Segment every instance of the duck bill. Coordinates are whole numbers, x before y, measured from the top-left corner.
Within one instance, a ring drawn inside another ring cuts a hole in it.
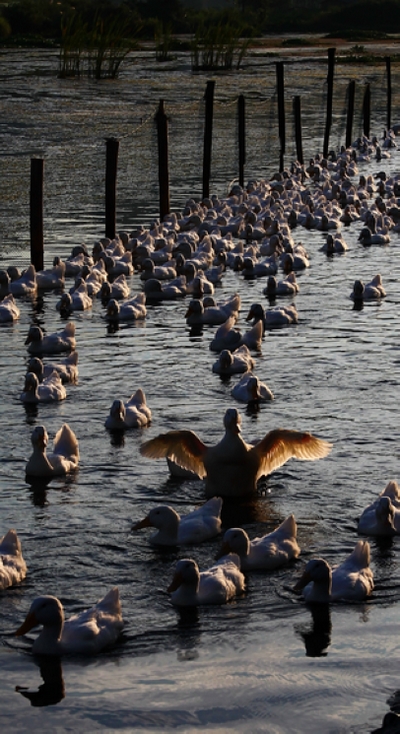
[[[175,573],[175,574],[172,581],[167,590],[169,594],[176,590],[181,586],[182,582],[182,577],[180,573]]]
[[[292,589],[296,593],[300,592],[311,580],[310,575],[308,572],[304,572],[302,576]]]
[[[231,553],[231,549],[228,543],[227,542],[223,542],[220,548],[215,557],[215,560],[218,560],[224,556],[228,555]]]
[[[15,636],[20,636],[24,635],[39,624],[33,612],[28,614],[25,620],[15,633]]]
[[[138,522],[132,526],[132,530],[134,531],[139,530],[146,527],[150,527],[152,526],[150,521],[148,517],[145,517],[143,520]]]

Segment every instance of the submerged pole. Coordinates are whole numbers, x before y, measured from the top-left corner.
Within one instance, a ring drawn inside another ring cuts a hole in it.
[[[366,86],[363,101],[363,132],[366,137],[369,138],[370,130],[370,109],[371,99],[370,86],[369,82]]]
[[[346,148],[350,147],[352,140],[352,132],[354,113],[355,87],[355,81],[351,80],[348,86],[348,107],[347,114],[346,133],[346,137],[345,144]]]
[[[284,167],[285,141],[285,117],[284,94],[284,66],[283,62],[277,62],[276,65],[277,87],[278,105],[278,125],[280,144],[280,159],[279,170],[282,171]]]
[[[323,154],[325,158],[327,158],[329,149],[329,138],[332,122],[333,94],[334,65],[335,63],[335,48],[328,48],[328,68],[327,83],[328,87],[327,92],[327,109],[325,131],[323,149]]]
[[[296,153],[298,162],[302,165],[304,164],[302,145],[301,113],[301,101],[300,96],[295,96],[293,100],[293,106],[295,126],[295,131]]]
[[[161,222],[166,215],[170,213],[169,175],[168,146],[168,119],[164,109],[164,101],[160,100],[158,110],[156,114],[157,131],[158,139],[158,160],[159,182],[159,193],[160,215]]]
[[[245,144],[245,100],[243,95],[240,95],[238,99],[238,135],[239,157],[239,184],[242,188],[244,185],[244,166],[246,157]]]
[[[213,113],[213,106],[215,82],[212,80],[207,82],[204,98],[206,104],[205,113],[204,147],[203,154],[203,199],[209,196],[209,192],[211,172],[211,161],[212,139]]]
[[[106,170],[105,193],[105,236],[114,240],[116,233],[116,192],[117,166],[119,145],[119,141],[113,137],[106,140]]]
[[[37,271],[44,269],[44,249],[43,226],[43,183],[44,163],[44,159],[31,159],[30,196],[30,239],[31,261]]]

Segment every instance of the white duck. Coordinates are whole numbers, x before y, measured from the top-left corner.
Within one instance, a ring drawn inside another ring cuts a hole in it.
[[[294,271],[291,271],[284,279],[277,281],[276,277],[272,275],[268,277],[267,285],[263,290],[263,294],[267,296],[271,300],[280,296],[291,296],[296,295],[299,291],[299,286],[297,282],[296,276]]]
[[[248,404],[253,403],[267,402],[273,400],[274,396],[271,390],[265,383],[261,382],[257,376],[251,371],[246,371],[235,386],[231,389],[231,396],[237,400]]]
[[[20,396],[21,401],[28,404],[35,404],[42,403],[57,402],[65,399],[67,395],[66,390],[63,384],[60,376],[56,370],[53,370],[49,376],[43,378],[43,382],[39,382],[38,376],[33,372],[28,372],[25,377],[24,389]]]
[[[211,301],[211,305],[207,305],[208,302],[205,298],[203,302],[195,299],[191,299],[185,316],[188,326],[205,325],[222,325],[231,316],[237,317],[240,307],[240,296],[236,294],[222,303],[216,304]]]
[[[114,400],[110,409],[110,413],[105,422],[105,427],[110,430],[126,430],[126,429],[143,427],[147,425],[151,422],[151,411],[146,402],[146,398],[142,389],[139,387],[126,403],[119,399]]]
[[[0,303],[0,323],[7,323],[15,321],[20,318],[20,310],[12,294],[7,294]]]
[[[37,291],[36,272],[35,268],[33,264],[31,264],[20,277],[15,280],[11,280],[9,284],[9,291],[15,296],[28,296],[35,295]]]
[[[85,611],[71,616],[68,620],[64,620],[64,612],[62,604],[56,597],[47,595],[37,597],[33,602],[25,620],[16,632],[16,636],[24,635],[37,625],[43,625],[43,629],[33,643],[32,653],[42,655],[53,655],[76,654],[89,655],[96,654],[116,641],[121,633],[123,626],[118,588],[114,587],[100,600],[92,607]]]
[[[251,540],[245,530],[241,528],[231,528],[226,531],[223,538],[223,543],[218,557],[232,553],[236,553],[240,559],[240,566],[242,571],[257,570],[275,570],[293,559],[299,557],[300,549],[297,542],[297,527],[294,516],[290,515],[275,530],[268,534]]]
[[[158,531],[149,538],[151,544],[172,546],[199,543],[214,537],[221,532],[221,519],[222,499],[214,496],[199,508],[181,517],[171,506],[161,505],[153,508],[143,520],[135,524],[132,529],[137,530],[147,527],[156,527]]]
[[[231,408],[226,411],[224,418],[225,434],[221,441],[214,446],[207,446],[192,430],[174,430],[160,435],[142,444],[139,452],[148,458],[164,458],[169,457],[185,468],[195,472],[202,478],[206,478],[206,496],[245,496],[256,492],[258,479],[284,464],[290,457],[302,460],[315,460],[326,457],[333,445],[311,434],[293,430],[277,429],[270,431],[255,446],[244,442],[240,432],[241,417],[237,409]]]
[[[173,301],[182,298],[186,295],[186,277],[182,275],[171,281],[164,284],[156,278],[151,278],[144,282],[144,291],[146,298],[146,303],[153,304],[159,303],[165,301]]]
[[[68,315],[72,312],[77,311],[84,311],[92,308],[93,302],[89,293],[85,282],[82,278],[81,281],[77,287],[72,292],[64,292],[61,296],[60,300],[57,302],[56,307],[62,316]]]
[[[391,480],[380,494],[377,499],[364,509],[359,519],[357,531],[361,534],[376,536],[392,536],[400,533],[400,489],[396,481]]]
[[[242,334],[239,329],[234,328],[236,318],[232,315],[226,322],[220,325],[214,337],[210,343],[210,350],[219,352],[225,349],[235,349],[241,345],[245,345],[250,349],[257,351],[261,351],[263,331],[263,326],[262,322],[256,322],[249,330]]]
[[[354,283],[353,290],[350,296],[353,301],[363,300],[378,300],[386,296],[386,292],[383,286],[381,275],[377,274],[370,282],[366,284],[361,280],[356,280]]]
[[[108,302],[112,298],[119,300],[127,299],[130,294],[130,287],[128,283],[124,274],[120,274],[111,284],[109,281],[104,281],[101,286],[101,288],[97,295],[100,297],[103,302]]]
[[[28,371],[36,374],[40,383],[55,370],[59,375],[64,385],[65,384],[70,383],[75,385],[78,381],[78,351],[73,351],[60,362],[48,362],[45,365],[40,357],[31,357],[28,363]]]
[[[145,318],[147,314],[146,303],[146,297],[144,293],[138,293],[137,295],[129,300],[121,302],[115,299],[110,299],[107,305],[106,316],[107,320],[112,323],[116,323],[122,321],[139,320]]]
[[[22,555],[21,543],[14,529],[10,529],[0,540],[0,589],[5,589],[23,580],[26,577],[27,567]]]
[[[45,290],[62,289],[65,285],[65,274],[66,268],[65,263],[58,259],[51,268],[41,270],[36,272],[36,281],[38,289]]]
[[[67,423],[63,425],[56,434],[53,441],[53,452],[48,454],[46,451],[48,443],[48,434],[45,426],[36,426],[33,430],[31,436],[31,440],[33,448],[33,452],[26,465],[26,475],[31,477],[50,478],[57,476],[62,476],[78,467],[79,459],[79,451],[77,438]]]
[[[369,566],[370,560],[370,546],[368,542],[359,540],[353,551],[343,563],[332,569],[326,560],[319,558],[310,560],[306,565],[305,570],[301,578],[294,587],[294,591],[302,593],[305,600],[310,603],[327,603],[333,601],[363,601],[372,593],[374,587],[373,572]]]
[[[222,350],[218,358],[214,363],[212,367],[212,372],[224,376],[243,373],[250,371],[254,368],[255,362],[251,355],[247,345],[242,345],[232,352],[227,349]]]
[[[56,354],[64,352],[70,352],[74,350],[76,346],[75,329],[75,324],[72,322],[68,322],[63,330],[45,335],[40,327],[36,325],[31,325],[25,343],[28,347],[29,353],[33,355],[52,354]]]
[[[234,598],[238,594],[244,591],[245,585],[244,575],[240,570],[240,561],[237,555],[232,554],[201,573],[197,564],[193,559],[182,559],[177,562],[174,577],[167,591],[171,594],[171,601],[174,605],[183,606],[191,606],[207,604],[223,604]]]

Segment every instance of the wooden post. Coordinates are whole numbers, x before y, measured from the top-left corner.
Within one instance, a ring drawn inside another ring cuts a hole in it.
[[[205,116],[204,146],[203,155],[203,199],[209,196],[211,171],[212,132],[213,118],[213,105],[215,82],[212,80],[207,82],[204,98],[206,103]]]
[[[30,197],[30,234],[31,262],[37,271],[44,269],[44,250],[43,227],[43,181],[44,163],[43,159],[31,159]]]
[[[369,82],[366,86],[363,101],[363,132],[366,137],[369,138],[370,132],[370,107],[371,99],[370,86]]]
[[[105,193],[105,236],[114,240],[116,233],[116,192],[117,166],[119,145],[119,141],[114,138],[108,138],[106,141],[106,170]]]
[[[333,93],[334,64],[335,63],[335,48],[328,48],[328,68],[327,83],[328,87],[327,94],[327,111],[323,150],[323,154],[325,158],[328,156],[329,148],[329,138],[332,121]]]
[[[350,147],[352,142],[352,132],[354,113],[355,86],[355,82],[353,79],[348,86],[348,107],[347,114],[346,133],[346,137],[345,144],[346,148]]]
[[[284,95],[284,66],[283,62],[277,62],[276,65],[277,87],[278,105],[278,126],[280,142],[280,159],[279,170],[282,171],[284,167],[285,141],[285,118]]]
[[[390,57],[385,57],[387,76],[387,130],[391,129],[391,103],[392,98],[391,75],[391,61]]]
[[[293,106],[295,125],[295,135],[296,147],[297,159],[300,164],[303,165],[304,161],[303,157],[302,142],[301,117],[301,103],[300,96],[295,96],[293,100]]]
[[[160,100],[158,110],[156,114],[157,131],[158,139],[158,161],[159,185],[160,221],[163,221],[164,217],[170,213],[169,175],[168,146],[168,119],[164,110],[164,101]]]
[[[244,166],[246,157],[245,146],[245,100],[243,95],[240,95],[238,99],[238,133],[239,155],[239,183],[242,188],[244,185]]]

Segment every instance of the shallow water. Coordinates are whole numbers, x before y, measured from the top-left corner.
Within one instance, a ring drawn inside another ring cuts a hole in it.
[[[359,223],[345,230],[349,253],[329,259],[319,249],[324,241],[321,233],[296,231],[312,255],[311,268],[297,277],[301,290],[295,300],[300,319],[297,326],[267,332],[254,371],[273,391],[276,399],[254,415],[241,408],[244,438],[249,441],[278,426],[311,431],[335,444],[330,457],[315,463],[291,461],[267,478],[253,502],[244,505],[223,505],[224,526],[243,525],[251,537],[269,532],[291,512],[295,514],[302,553],[298,561],[274,573],[248,573],[246,595],[227,606],[183,614],[171,606],[166,590],[177,559],[192,553],[202,569],[210,564],[221,543],[218,538],[192,550],[161,551],[147,544],[147,530],[131,533],[130,526],[156,504],[167,502],[184,514],[205,500],[202,481],[172,481],[165,462],[144,460],[139,453],[141,441],[171,428],[192,428],[210,445],[221,438],[223,413],[234,403],[229,393],[237,378],[224,382],[210,371],[215,357],[208,346],[215,329],[208,326],[200,336],[192,336],[184,321],[187,301],[149,307],[146,321],[109,331],[98,299],[91,312],[75,316],[79,357],[79,384],[69,387],[66,401],[27,412],[19,400],[28,358],[24,340],[33,320],[52,332],[64,324],[55,307],[59,294],[51,293],[34,300],[19,299],[21,321],[1,328],[2,441],[0,451],[0,532],[16,527],[29,569],[25,582],[1,594],[0,721],[4,730],[28,731],[156,731],[319,732],[369,732],[379,725],[400,682],[398,669],[399,539],[384,543],[370,540],[376,591],[366,604],[333,605],[328,616],[315,618],[291,590],[309,556],[321,555],[334,564],[355,546],[357,517],[393,477],[398,479],[399,431],[396,397],[399,383],[400,331],[398,323],[399,235],[393,234],[390,246],[364,248],[357,242]],[[140,102],[153,112],[161,93],[168,99],[180,78],[180,103],[189,123],[201,128],[197,91],[204,89],[205,77],[191,77],[186,69],[156,74],[149,60],[125,73],[117,84],[62,83],[48,73],[50,54],[39,51],[32,85],[22,64],[2,96],[2,243],[0,265],[29,264],[28,223],[24,194],[30,155],[46,154],[46,267],[56,253],[66,256],[74,243],[85,240],[89,247],[103,233],[102,172],[105,136],[121,133],[144,113],[131,98],[130,87],[140,85]],[[93,660],[70,658],[41,671],[29,651],[29,640],[13,637],[35,596],[48,592],[62,599],[67,615],[91,605],[114,585],[119,585],[125,626],[119,645]],[[77,475],[33,487],[25,482],[25,463],[31,451],[30,436],[34,424],[45,424],[51,439],[62,423],[67,421],[78,435],[81,459]],[[127,398],[140,385],[154,416],[150,428],[127,432],[119,442],[103,426],[114,397]],[[154,166],[128,197],[127,173],[130,163],[122,156],[120,229],[148,222],[156,215]],[[243,301],[238,326],[244,331],[249,307],[256,300],[268,305],[262,293],[265,281],[245,281],[240,274],[228,270],[216,297],[221,300],[238,291]],[[355,278],[367,280],[380,271],[388,294],[382,303],[355,310],[349,296]],[[174,206],[179,207],[193,191],[182,169],[181,179],[174,177]],[[389,162],[373,163],[371,171],[399,169],[398,151]],[[221,167],[214,186],[220,191],[235,174]],[[14,688],[21,685],[35,691],[46,683],[31,703]],[[260,83],[248,69],[244,84],[255,94]],[[232,98],[239,92],[237,78],[222,81]],[[322,78],[326,68],[309,63],[307,68]],[[132,294],[141,288],[137,273],[130,280]],[[199,188],[198,169],[190,171]],[[277,162],[271,158],[265,165],[274,170]]]

